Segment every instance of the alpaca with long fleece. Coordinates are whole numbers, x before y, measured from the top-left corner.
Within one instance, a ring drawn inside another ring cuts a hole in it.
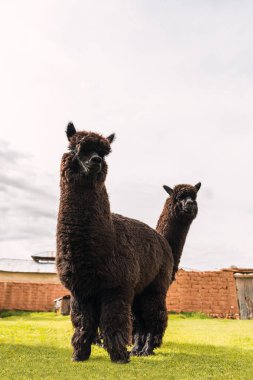
[[[124,363],[129,362],[129,354],[127,350],[132,328],[131,309],[134,302],[136,314],[136,319],[141,325],[133,354],[148,355],[153,353],[153,349],[161,344],[167,321],[167,314],[165,301],[173,267],[173,257],[168,241],[154,230],[141,222],[111,213],[105,182],[107,171],[106,157],[111,151],[110,145],[114,138],[114,134],[106,138],[92,132],[77,132],[71,122],[67,128],[67,136],[69,140],[69,152],[64,154],[61,161],[60,186],[61,191],[57,229],[57,255],[56,259],[57,269],[61,282],[72,293],[71,320],[75,330],[72,338],[73,360],[78,361],[88,360],[91,352],[91,345],[96,335],[98,326],[102,333],[104,344],[113,362]]]
[[[159,218],[156,229],[159,233],[167,239],[171,247],[174,260],[174,264],[172,278],[172,282],[175,278],[175,275],[178,270],[179,265],[187,235],[192,222],[196,218],[198,211],[198,207],[196,199],[197,195],[202,183],[197,183],[195,186],[183,184],[177,185],[173,189],[168,186],[163,186],[165,190],[170,196],[166,201],[162,212]]]

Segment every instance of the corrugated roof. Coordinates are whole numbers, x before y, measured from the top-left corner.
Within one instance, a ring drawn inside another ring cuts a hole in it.
[[[46,252],[42,252],[35,254],[34,254],[31,256],[34,261],[39,262],[39,263],[54,262],[56,257],[56,252],[54,251],[44,251]]]
[[[1,258],[0,261],[0,272],[11,272],[32,273],[56,273],[56,270],[55,263],[38,263],[32,260],[18,259],[9,259]]]
[[[232,267],[228,268],[222,269],[222,271],[228,271],[236,273],[251,273],[253,272],[253,268],[241,268],[235,267]]]

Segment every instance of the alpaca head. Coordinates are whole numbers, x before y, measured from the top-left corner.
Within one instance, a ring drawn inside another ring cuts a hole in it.
[[[110,144],[113,142],[115,135],[113,134],[106,138],[96,133],[83,131],[77,132],[73,124],[69,122],[66,132],[69,142],[69,147],[71,159],[69,169],[71,172],[72,177],[89,181],[93,181],[104,182],[107,172],[107,165],[104,158],[111,152],[111,148]]]
[[[197,194],[201,186],[200,182],[195,185],[196,186],[182,184],[175,186],[173,189],[168,186],[163,186],[166,192],[170,195],[169,202],[169,212],[172,217],[178,220],[187,222],[191,221],[196,217],[198,212],[198,208],[196,198],[197,198]]]

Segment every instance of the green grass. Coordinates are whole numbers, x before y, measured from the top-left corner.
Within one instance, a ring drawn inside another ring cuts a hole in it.
[[[97,347],[93,347],[90,360],[83,363],[74,363],[70,362],[71,354],[71,348],[69,343],[72,332],[71,324],[68,317],[59,316],[52,313],[46,313],[2,312],[0,316],[0,379],[19,379],[53,379],[57,380],[66,379],[70,380],[75,379],[101,380],[114,379],[157,379],[161,380],[166,379],[241,379],[253,380],[253,321],[245,321],[206,319],[201,315],[171,315],[162,347],[156,351],[156,355],[148,358],[132,358],[131,363],[126,365],[119,365],[111,363],[105,351]]]

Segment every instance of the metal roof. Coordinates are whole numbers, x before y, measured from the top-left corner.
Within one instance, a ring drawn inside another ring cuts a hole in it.
[[[31,256],[33,260],[39,263],[54,262],[56,258],[56,252],[54,251],[44,251],[46,252],[41,252],[33,255]]]
[[[253,268],[240,268],[232,266],[233,267],[222,269],[222,271],[228,271],[236,273],[251,273],[253,272]]]
[[[39,263],[32,260],[26,259],[28,260],[22,259],[10,259],[0,258],[0,272],[10,272],[31,273],[56,273],[56,270],[55,263]]]

